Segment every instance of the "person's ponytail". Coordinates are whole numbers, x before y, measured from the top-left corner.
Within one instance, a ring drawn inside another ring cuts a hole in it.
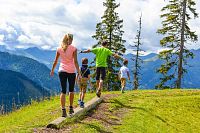
[[[68,34],[66,34],[63,39],[61,44],[61,48],[65,51],[66,50],[68,46],[68,42],[69,38]]]

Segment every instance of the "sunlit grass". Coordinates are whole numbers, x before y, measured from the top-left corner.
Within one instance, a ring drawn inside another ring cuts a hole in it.
[[[77,128],[72,128],[72,132],[89,132],[93,133],[98,132],[124,132],[128,133],[157,132],[196,132],[200,131],[200,90],[139,90],[137,91],[126,91],[123,95],[119,91],[109,92],[102,92],[102,95],[109,94],[119,94],[108,101],[109,105],[108,110],[109,111],[104,113],[107,115],[107,119],[112,119],[116,121],[121,120],[119,125],[110,125],[106,128],[101,121],[96,119],[88,121],[76,120],[72,122],[71,126],[75,126]],[[31,105],[26,106],[15,112],[9,114],[5,116],[0,116],[0,132],[33,132],[33,128],[45,127],[47,124],[61,115],[60,107],[59,96],[57,96],[39,103],[34,101]],[[86,97],[86,101],[92,99],[95,95],[95,93],[87,93]],[[78,95],[75,96],[74,104],[78,105],[77,104]],[[114,114],[118,112],[121,111],[122,115],[121,116],[117,116]],[[68,104],[68,97],[67,95],[67,106]]]
[[[32,104],[24,107],[16,111],[4,116],[0,116],[0,132],[32,132],[32,129],[38,127],[44,127],[49,123],[60,116],[62,116],[61,115],[59,96],[54,97],[50,98],[50,100],[46,100],[38,103],[39,102],[32,102]],[[86,96],[88,96],[84,99],[87,101],[93,97],[94,97],[95,94],[88,93]],[[74,104],[77,105],[78,95],[75,95],[75,97]],[[68,95],[67,97],[66,104],[67,106],[69,104]]]
[[[121,124],[117,125],[110,125],[107,129],[99,122],[94,124],[92,132],[98,132],[101,127],[104,127],[101,131],[104,131],[120,133],[146,133],[163,132],[161,133],[170,132],[186,132],[184,133],[193,132],[199,132],[200,130],[200,90],[163,90],[157,91],[159,90],[142,91],[129,91],[125,93],[120,95],[119,97],[115,97],[109,100],[110,105],[109,106],[109,111],[113,113],[106,119],[111,119],[113,118],[117,120],[122,120]],[[78,123],[78,128],[74,129],[73,132],[78,132],[87,129],[88,132],[92,127],[91,125],[90,128],[84,124]],[[121,108],[125,110],[121,118],[111,115],[119,111],[121,111]],[[91,121],[91,123],[96,121],[97,120]]]

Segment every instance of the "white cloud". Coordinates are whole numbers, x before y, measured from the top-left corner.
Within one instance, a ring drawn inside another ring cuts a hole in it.
[[[77,47],[82,48],[87,48],[92,46],[96,42],[91,36],[95,34],[95,30],[96,25],[100,20],[104,12],[105,8],[103,5],[104,0],[55,0],[11,0],[1,0],[0,9],[1,14],[0,21],[0,35],[2,28],[6,33],[5,38],[12,42],[16,41],[18,43],[10,46],[17,47],[28,47],[34,45],[47,49],[55,49],[58,45],[64,34],[69,33],[69,32],[74,34],[74,43]],[[124,24],[123,30],[125,31],[124,38],[127,42],[126,45],[132,44],[134,40],[138,26],[138,19],[142,11],[142,28],[143,48],[148,51],[156,52],[160,49],[159,42],[160,36],[155,32],[161,24],[161,20],[159,18],[161,7],[165,4],[163,0],[116,0],[117,3],[120,2],[120,6],[117,10],[120,18],[124,20],[123,26]],[[191,29],[197,31],[197,34],[200,35],[199,22],[200,19],[191,22]],[[196,7],[200,8],[200,3],[198,0]],[[192,48],[198,48],[194,45],[188,47]],[[198,13],[200,10],[198,8]]]
[[[28,37],[24,35],[20,35],[17,40],[20,42],[25,43],[29,43],[29,38]]]
[[[4,35],[0,35],[0,42],[2,42],[4,38]]]

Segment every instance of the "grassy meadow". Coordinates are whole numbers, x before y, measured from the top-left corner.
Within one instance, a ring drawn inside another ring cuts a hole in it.
[[[73,123],[67,125],[71,130],[73,132],[86,132],[84,133],[93,132],[103,132],[107,133],[111,132],[118,133],[124,132],[125,133],[157,133],[176,132],[195,133],[200,131],[200,90],[140,90],[136,91],[127,91],[123,94],[118,91],[110,92],[103,92],[102,95],[104,96],[115,95],[102,103],[106,105],[101,107],[91,113],[94,114],[94,118],[85,116],[87,117],[71,122]],[[30,105],[24,107],[17,111],[4,116],[0,116],[0,132],[33,132],[35,128],[45,127],[47,124],[61,115],[60,108],[59,97],[54,97],[49,100],[46,100],[40,103],[34,102]],[[88,93],[86,97],[86,101],[91,99],[96,95],[93,93]],[[78,94],[75,97],[75,104],[77,104]]]

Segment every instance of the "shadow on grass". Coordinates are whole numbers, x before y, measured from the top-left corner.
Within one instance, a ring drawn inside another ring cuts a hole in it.
[[[89,124],[84,122],[79,122],[79,123],[87,126],[94,129],[98,132],[103,133],[111,133],[113,132],[109,132],[104,130],[100,127],[93,124]]]
[[[152,112],[146,109],[141,107],[137,107],[125,105],[116,99],[114,99],[114,103],[119,104],[122,108],[133,109],[137,110],[136,109],[138,110],[142,110],[142,111],[147,113],[152,116],[158,119],[169,126],[173,127],[177,132],[179,130],[174,126],[170,124],[160,116],[159,116]]]
[[[132,110],[140,110],[148,114],[153,117],[154,117],[164,123],[167,124],[167,125],[172,127],[177,130],[177,128],[171,125],[164,119],[160,116],[151,111],[149,111],[149,110],[142,107],[138,107],[129,105],[127,103],[127,105],[123,103],[116,99],[112,99],[114,100],[108,102],[103,101],[103,103],[113,103],[120,106],[119,108],[124,108]],[[75,122],[77,122],[84,125],[94,129],[98,132],[105,133],[112,133],[106,130],[107,129],[103,129],[99,126],[91,123],[82,122],[82,120],[83,120],[85,116],[81,117],[80,117],[78,121]],[[93,119],[96,119],[106,123],[110,125],[122,125],[120,124],[115,121],[108,121],[109,118],[107,119],[100,116],[101,117],[93,117]],[[94,110],[92,111],[87,112],[87,116],[90,116],[91,117],[94,112]],[[96,110],[98,110],[98,107],[100,106],[97,106]]]
[[[89,111],[87,114],[87,116],[91,117],[93,119],[99,120],[106,123],[110,125],[121,125],[119,122],[118,124],[116,120],[111,121],[113,120],[109,121],[101,116],[94,116],[92,115],[96,112],[92,111]],[[98,110],[98,106],[97,109],[95,110]],[[109,119],[109,118],[108,117],[108,119]]]
[[[110,103],[114,103],[119,105],[123,108],[132,109],[134,109],[134,107],[126,105],[122,103],[116,99],[113,100],[115,101]]]
[[[141,110],[156,118],[163,122],[163,123],[167,123],[166,124],[173,127],[172,125],[171,125],[165,120],[161,117],[157,115],[152,112],[147,110],[147,109],[140,107],[135,107],[127,105],[126,105],[122,103],[116,99],[115,98],[113,103],[120,105],[122,108],[133,109]]]
[[[93,118],[99,120],[100,120],[110,125],[122,125],[114,121],[109,121],[105,119],[101,118]]]

